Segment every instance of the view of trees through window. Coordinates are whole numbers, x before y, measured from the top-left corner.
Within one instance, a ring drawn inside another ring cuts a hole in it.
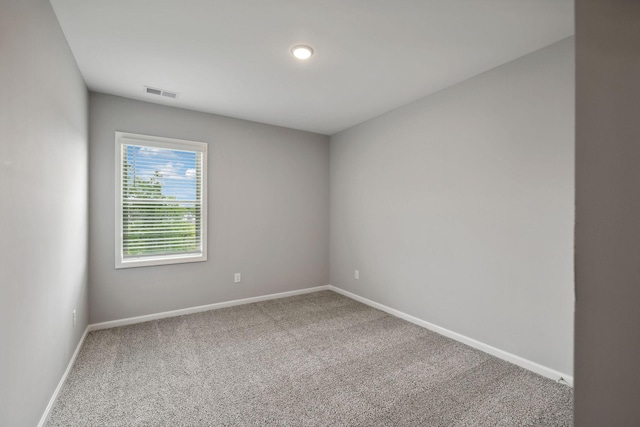
[[[148,255],[180,254],[201,251],[201,185],[202,153],[123,144],[122,173],[122,193],[123,257],[138,257]]]

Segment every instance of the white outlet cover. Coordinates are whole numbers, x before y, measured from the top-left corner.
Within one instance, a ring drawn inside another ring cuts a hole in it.
[[[358,280],[359,280],[359,270],[355,270],[354,275],[355,279]]]
[[[235,273],[234,278],[234,282],[236,283],[240,283],[241,281],[241,273]]]

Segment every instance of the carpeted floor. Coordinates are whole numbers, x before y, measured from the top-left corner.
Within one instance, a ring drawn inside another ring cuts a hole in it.
[[[573,390],[569,388],[459,343],[330,291],[309,294],[149,322],[90,333],[52,412],[48,426],[250,426],[266,425],[297,426],[540,426],[572,426]]]

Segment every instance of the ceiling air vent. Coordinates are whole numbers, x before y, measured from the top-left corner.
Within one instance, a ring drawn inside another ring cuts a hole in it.
[[[145,93],[154,95],[163,96],[168,98],[175,99],[178,97],[178,93],[168,91],[160,89],[144,86],[144,91]]]

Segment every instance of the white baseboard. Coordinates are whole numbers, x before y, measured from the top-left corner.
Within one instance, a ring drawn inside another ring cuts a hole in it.
[[[452,331],[394,309],[360,296],[344,290],[332,285],[327,286],[331,290],[402,319],[410,322],[465,344],[526,369],[553,380],[573,387],[573,376],[565,374],[545,366],[505,351]]]
[[[38,424],[38,427],[43,427],[46,423],[50,415],[50,413],[54,405],[61,390],[64,385],[71,370],[80,351],[89,332],[89,326],[87,326],[80,340],[77,345],[75,350],[68,364],[66,369],[61,378]]]
[[[325,285],[315,287],[261,296],[229,301],[164,312],[98,323],[89,325],[89,331],[106,329],[150,321],[164,318],[173,317],[201,312],[241,305],[263,301],[283,298],[303,294],[316,292],[324,290],[329,290],[329,285]]]

